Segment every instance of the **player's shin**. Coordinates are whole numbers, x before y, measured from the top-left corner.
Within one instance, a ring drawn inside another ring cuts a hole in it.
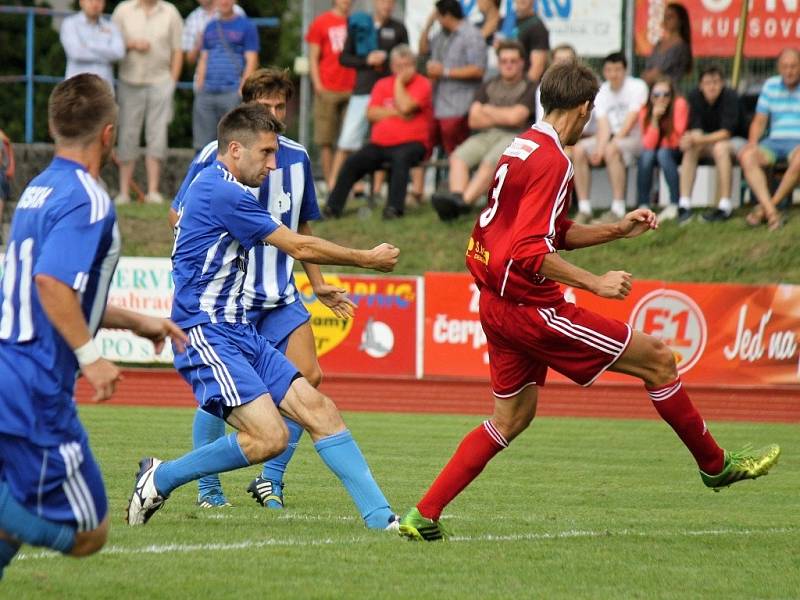
[[[323,438],[315,442],[315,448],[325,464],[340,479],[356,505],[367,527],[373,529],[385,529],[395,517],[388,501],[377,484],[364,457],[348,429],[343,431]]]
[[[199,408],[195,412],[192,431],[193,437],[193,449],[197,449],[211,443],[225,435],[225,424],[223,420]],[[198,482],[198,486],[199,496],[201,497],[215,490],[221,490],[221,484],[218,474],[215,473],[201,478]]]
[[[75,529],[69,526],[55,523],[42,518],[30,512],[13,498],[6,482],[0,482],[0,530],[27,544],[46,547],[62,553],[68,553],[75,544]]]

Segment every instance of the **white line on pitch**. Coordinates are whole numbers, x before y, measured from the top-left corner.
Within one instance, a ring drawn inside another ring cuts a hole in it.
[[[677,531],[673,532],[666,531],[608,530],[597,531],[585,530],[502,535],[454,536],[449,538],[447,543],[533,541],[576,538],[618,537],[639,537],[643,538],[674,537],[710,537],[789,534],[799,533],[800,530],[792,528],[767,528],[754,530],[722,529]],[[130,555],[183,553],[243,550],[271,547],[305,547],[360,544],[378,541],[377,537],[338,538],[328,538],[315,540],[285,539],[250,540],[228,543],[178,544],[151,545],[137,548],[110,545],[103,549],[101,553],[107,555]],[[32,560],[56,557],[60,555],[50,550],[17,554],[16,560]]]

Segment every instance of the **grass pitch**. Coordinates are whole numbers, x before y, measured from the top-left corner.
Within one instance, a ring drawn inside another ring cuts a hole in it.
[[[139,457],[149,454],[171,459],[189,448],[192,414],[190,410],[92,406],[80,409],[107,484],[112,522],[110,540],[103,553],[80,562],[27,547],[10,566],[0,587],[2,598],[232,598],[255,597],[296,598],[800,598],[800,514],[797,497],[800,479],[796,450],[800,427],[795,425],[711,423],[718,440],[729,447],[778,441],[785,448],[781,462],[769,477],[741,483],[717,494],[703,488],[692,461],[668,427],[659,422],[542,418],[488,466],[483,475],[449,507],[444,520],[454,537],[446,543],[409,543],[391,534],[365,530],[343,489],[319,460],[305,436],[287,475],[286,511],[274,512],[260,508],[243,492],[256,467],[223,475],[223,483],[234,508],[211,511],[195,507],[195,486],[180,488],[146,527],[133,529],[124,524],[123,513]],[[481,420],[475,417],[352,413],[345,416],[395,510],[403,512],[419,498],[464,434]]]

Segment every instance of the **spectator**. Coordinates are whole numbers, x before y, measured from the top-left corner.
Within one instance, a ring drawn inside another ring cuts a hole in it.
[[[203,35],[208,24],[218,13],[217,9],[214,4],[214,0],[196,0],[199,6],[192,11],[184,21],[182,40],[182,48],[184,52],[184,59],[188,65],[194,65],[198,58],[202,47],[203,39]],[[235,3],[233,8],[236,14],[240,16],[246,16],[244,10]]]
[[[665,76],[658,79],[651,88],[648,103],[639,111],[639,127],[642,133],[642,142],[643,150],[638,162],[637,180],[638,200],[639,207],[648,207],[650,203],[655,167],[659,165],[669,187],[670,203],[659,215],[659,220],[665,221],[677,218],[681,223],[690,217],[690,212],[685,208],[678,206],[679,194],[679,179],[677,163],[680,152],[679,143],[687,128],[688,122],[688,105],[685,99],[676,94],[674,81],[670,78]]]
[[[495,167],[503,152],[513,140],[516,134],[525,129],[530,122],[536,87],[525,76],[524,67],[525,51],[517,40],[504,40],[498,44],[497,51],[500,74],[480,87],[469,110],[469,128],[476,132],[455,149],[449,158],[449,193],[433,195],[433,206],[442,220],[447,221],[469,212],[477,199],[485,195],[493,179]],[[470,180],[469,171],[477,166],[477,170]]]
[[[574,62],[578,60],[574,47],[568,44],[560,44],[547,53],[549,61],[546,62],[545,70],[550,67],[562,61],[569,62]],[[534,109],[535,122],[541,122],[544,115],[544,110],[541,103],[540,87],[536,84],[535,111]],[[593,123],[590,117],[590,121],[587,125],[587,129]]]
[[[422,32],[420,42],[420,53],[427,53],[430,29],[435,18],[442,28],[430,41],[430,59],[426,64],[426,73],[434,85],[434,139],[437,145],[442,145],[447,156],[469,136],[468,113],[473,99],[483,77],[486,65],[486,45],[477,28],[465,19],[459,0],[437,0],[435,9]]]
[[[777,209],[777,205],[794,187],[792,180],[796,178],[796,174],[800,143],[800,50],[786,47],[777,58],[778,75],[770,78],[764,83],[756,105],[756,112],[751,123],[747,143],[740,153],[739,160],[746,180],[759,204],[746,218],[748,224],[755,227],[766,219],[769,230],[778,230],[783,224],[783,219]],[[774,195],[770,195],[765,169],[773,166],[779,161],[789,161],[790,166]],[[769,135],[761,139],[767,128],[769,124]]]
[[[535,13],[534,8],[535,0],[514,0],[514,7],[516,18],[516,32],[515,37],[522,43],[526,53],[526,66],[528,79],[538,85],[547,65],[548,53],[550,48],[549,39],[549,32],[544,23]]]
[[[3,245],[3,226],[4,208],[5,202],[10,200],[10,184],[14,177],[15,171],[15,161],[12,144],[3,130],[0,130],[0,245]]]
[[[677,84],[684,75],[691,72],[693,61],[691,43],[691,28],[689,16],[685,7],[678,3],[670,3],[665,7],[662,28],[662,34],[645,63],[645,69],[641,76],[644,81],[651,87],[662,76],[670,77]]]
[[[741,135],[741,114],[739,98],[735,91],[725,86],[722,71],[717,66],[710,66],[701,72],[697,88],[688,95],[690,113],[689,129],[680,140],[680,148],[683,153],[680,172],[680,193],[679,206],[687,209],[691,207],[691,197],[699,158],[712,157],[716,168],[719,198],[717,207],[704,213],[703,218],[707,222],[727,220],[733,209],[731,198],[733,158],[747,141]]]
[[[80,0],[80,12],[64,19],[60,31],[60,39],[67,58],[65,79],[81,73],[95,73],[114,87],[112,63],[119,61],[125,56],[125,44],[121,33],[117,26],[103,15],[106,0]]]
[[[484,40],[487,46],[492,47],[495,41],[495,34],[500,27],[501,19],[500,11],[499,11],[501,0],[477,0],[477,10],[482,14],[482,19],[477,25]]]
[[[591,167],[598,167],[605,164],[612,192],[611,209],[597,220],[604,222],[616,222],[626,214],[626,170],[638,156],[641,151],[641,134],[638,124],[639,112],[648,99],[648,86],[640,79],[627,75],[627,62],[622,52],[615,52],[605,57],[602,68],[604,81],[595,99],[593,117],[596,123],[596,134],[580,141],[573,149],[574,176],[575,188],[578,200],[578,212],[574,221],[584,225],[591,221],[592,213],[591,190]]]
[[[321,165],[324,179],[330,190],[335,182],[333,176],[333,150],[341,130],[343,118],[355,83],[355,70],[340,65],[339,58],[343,50],[347,33],[347,18],[351,5],[351,0],[334,0],[332,9],[320,15],[312,22],[306,35],[306,40],[309,44],[310,66],[310,76],[314,91],[314,143],[320,150]]]
[[[193,108],[193,147],[198,151],[217,138],[217,126],[222,116],[240,103],[242,84],[254,72],[258,65],[259,39],[256,27],[247,17],[238,15],[234,11],[234,0],[216,0],[218,16],[209,21],[204,32],[202,48],[197,65],[194,85],[195,89]]]
[[[338,141],[331,174],[331,180],[336,181],[338,172],[348,155],[362,147],[369,128],[369,123],[366,115],[372,89],[379,79],[390,75],[388,54],[396,45],[408,43],[408,34],[404,25],[391,17],[395,4],[394,0],[373,0],[373,15],[361,12],[354,13],[348,18],[347,38],[339,60],[342,65],[356,70],[356,81],[345,114]]]
[[[161,163],[166,154],[168,125],[172,118],[172,105],[175,86],[180,76],[182,64],[181,38],[182,34],[182,20],[176,8],[164,0],[123,0],[112,13],[112,20],[120,29],[126,44],[127,54],[120,64],[118,89],[119,125],[118,158],[120,162],[120,189],[114,203],[123,204],[130,202],[129,193],[135,161],[139,152],[139,142],[143,124],[146,142],[145,165],[147,176],[147,190],[145,202],[163,204],[163,198],[159,191]]]
[[[429,143],[432,114],[432,91],[430,82],[416,71],[414,54],[406,44],[401,44],[392,49],[390,57],[392,75],[380,80],[375,84],[369,102],[367,115],[372,125],[370,143],[348,157],[341,170],[323,213],[328,218],[340,218],[347,198],[353,185],[362,177],[381,168],[387,162],[389,166],[389,194],[387,204],[383,212],[384,220],[403,216],[410,169],[421,161],[429,150]]]

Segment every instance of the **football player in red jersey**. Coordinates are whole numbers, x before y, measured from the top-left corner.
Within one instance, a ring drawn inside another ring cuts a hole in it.
[[[541,95],[545,119],[514,139],[499,160],[487,208],[480,214],[468,244],[466,262],[480,290],[480,319],[487,338],[495,407],[493,417],[468,433],[424,497],[401,519],[400,534],[411,539],[433,541],[446,536],[438,520],[444,507],[475,479],[489,461],[530,425],[535,414],[539,387],[544,385],[548,366],[586,387],[607,369],[641,378],[658,413],[675,431],[697,462],[704,485],[717,489],[743,479],[753,479],[766,473],[777,461],[781,448],[774,444],[756,451],[727,452],[718,446],[681,384],[672,351],[662,342],[621,322],[566,302],[558,283],[587,290],[603,298],[624,299],[631,292],[631,275],[624,271],[611,271],[599,276],[571,264],[556,253],[640,235],[658,226],[655,213],[643,207],[628,213],[616,224],[578,225],[566,217],[572,192],[573,167],[562,149],[577,142],[591,113],[598,86],[594,74],[585,66],[571,62],[551,66],[541,82]]]

